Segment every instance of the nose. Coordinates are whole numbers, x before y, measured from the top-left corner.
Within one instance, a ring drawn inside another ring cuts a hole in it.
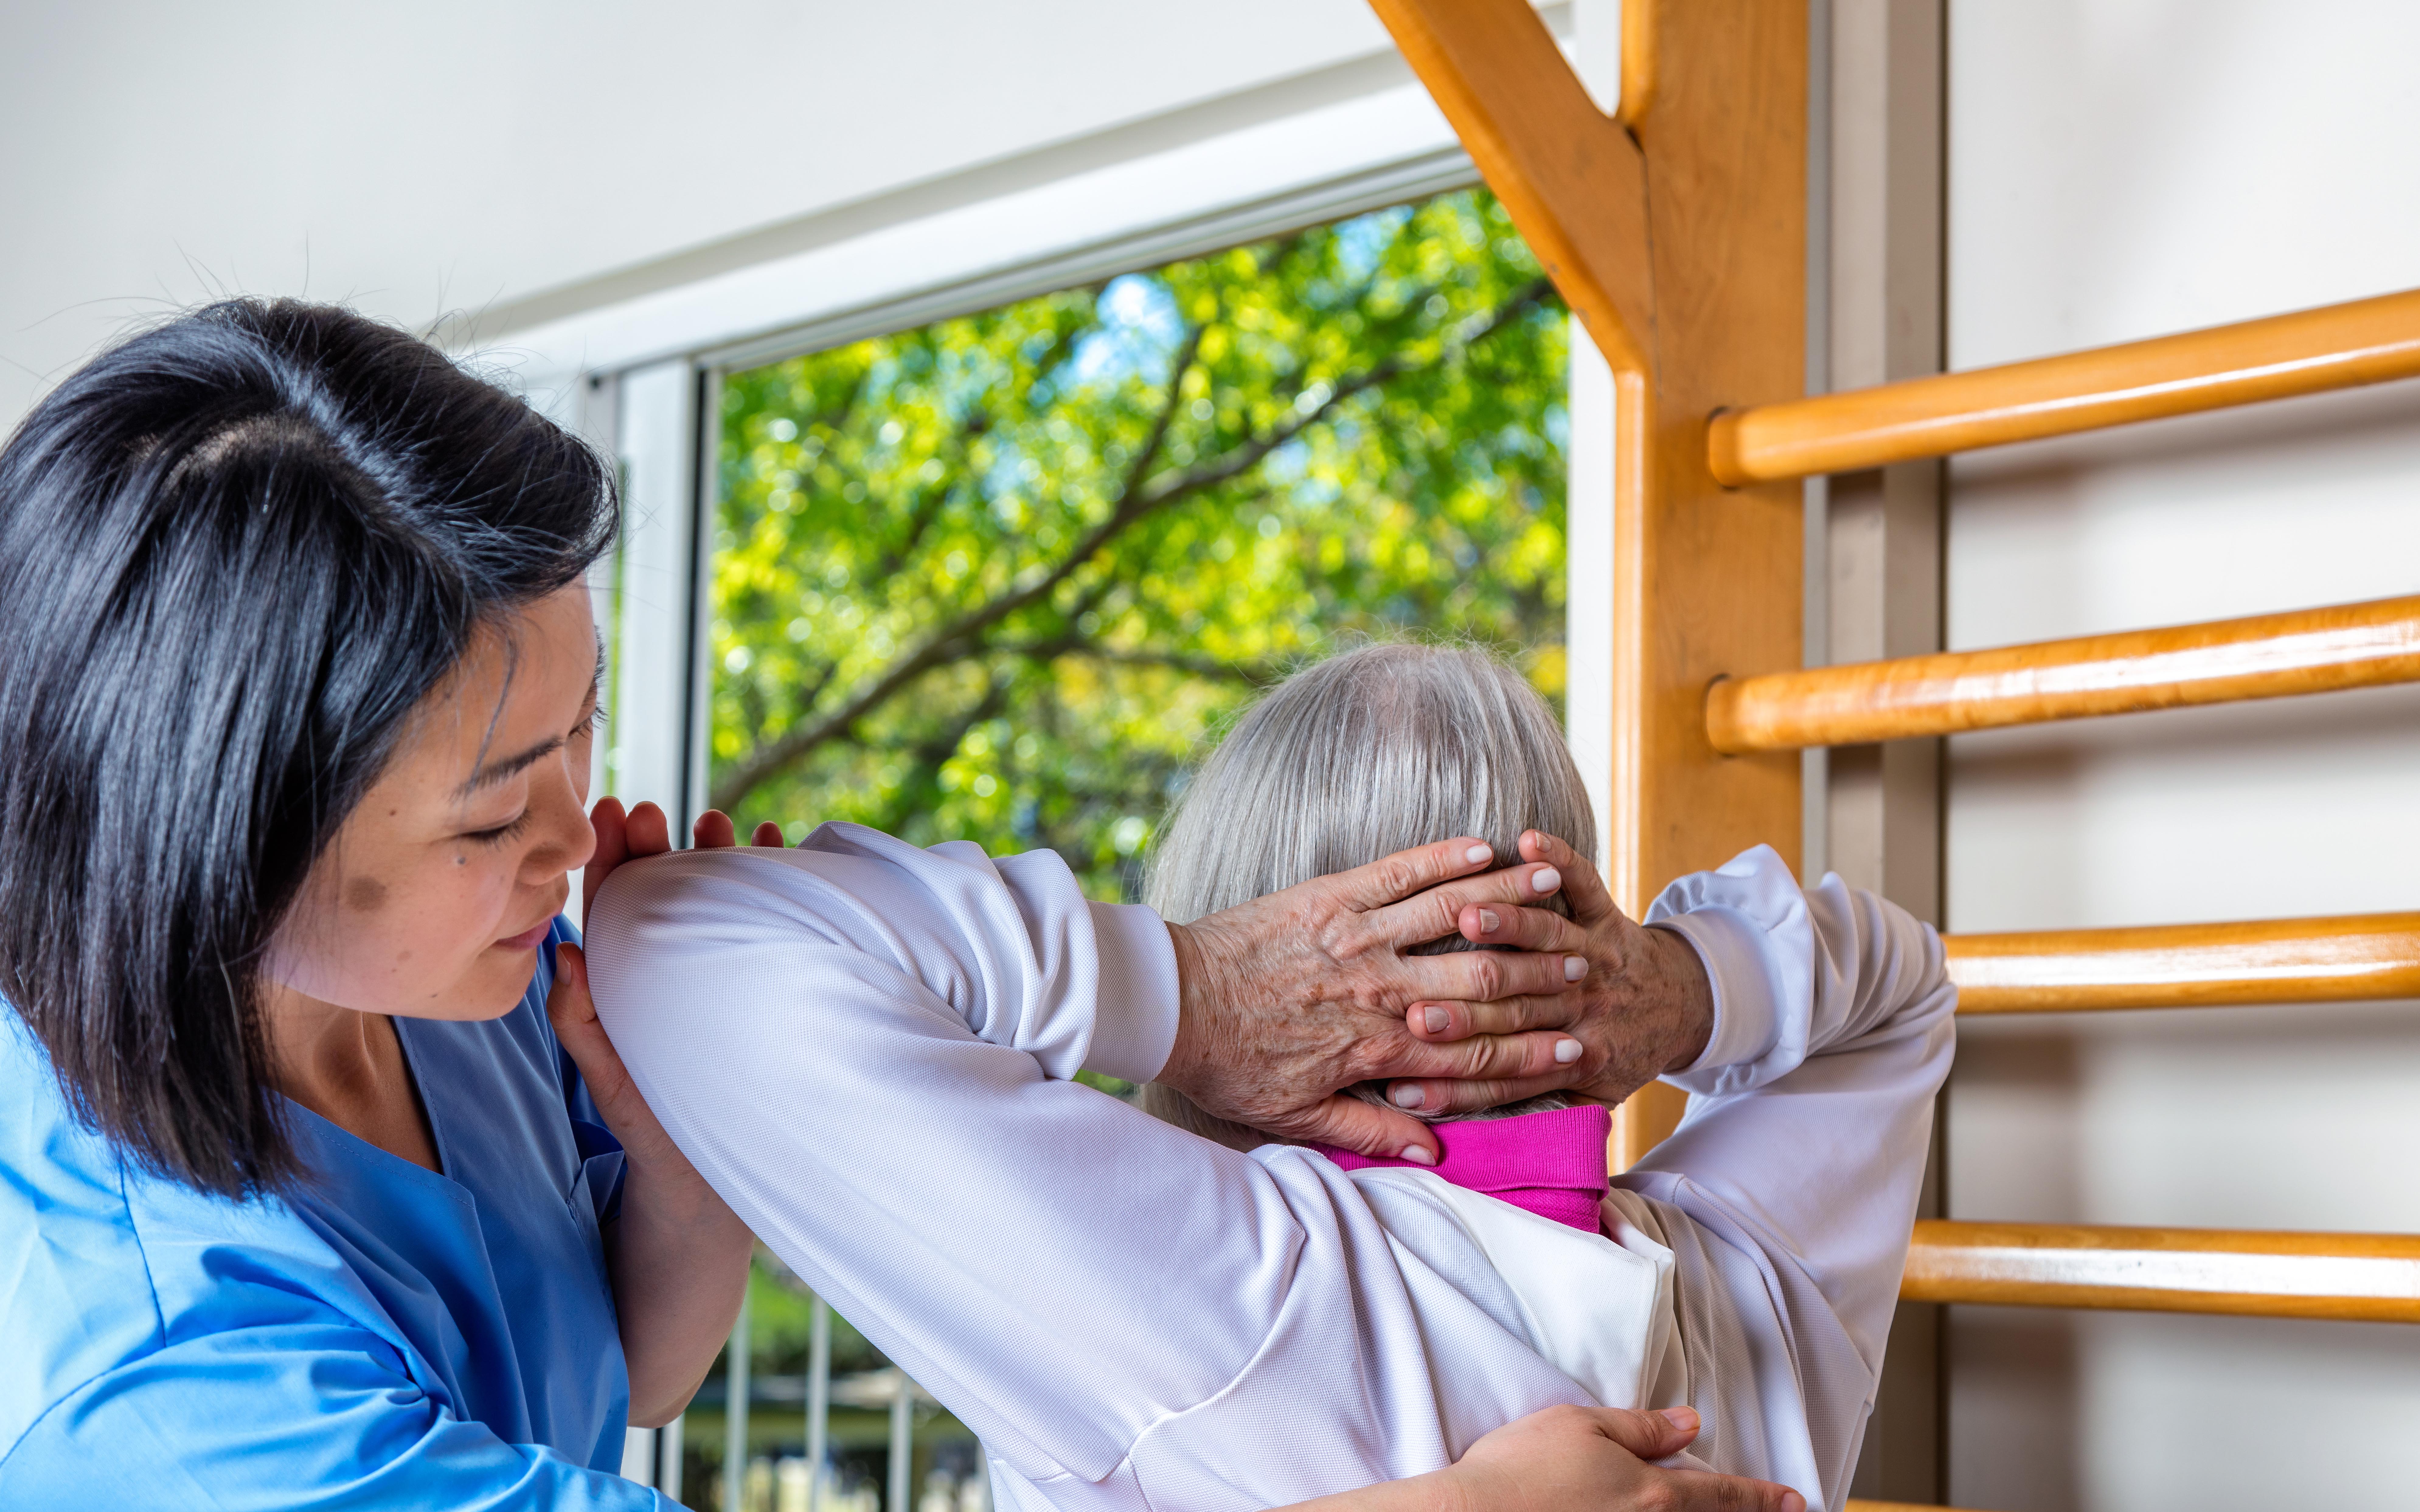
[[[532,805],[539,812],[540,837],[525,856],[525,871],[542,872],[549,882],[586,864],[596,851],[597,836],[581,802],[581,784],[574,779],[568,752],[565,759],[545,762],[546,777],[533,785]]]

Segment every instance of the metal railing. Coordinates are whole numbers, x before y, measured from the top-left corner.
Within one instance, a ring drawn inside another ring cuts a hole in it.
[[[723,1377],[702,1391],[698,1408],[712,1410],[718,1389],[723,1416],[722,1463],[714,1504],[725,1512],[875,1512],[873,1484],[842,1485],[830,1421],[834,1407],[883,1412],[888,1424],[880,1502],[883,1512],[990,1512],[987,1462],[976,1443],[965,1475],[934,1470],[921,1489],[914,1482],[918,1422],[939,1404],[894,1365],[832,1377],[832,1313],[820,1296],[811,1302],[808,1361],[804,1376],[755,1375],[749,1347],[752,1322],[749,1303],[743,1303],[725,1350]],[[658,1430],[631,1430],[622,1473],[682,1502],[683,1421]],[[753,1408],[803,1411],[803,1453],[777,1458],[752,1449]]]

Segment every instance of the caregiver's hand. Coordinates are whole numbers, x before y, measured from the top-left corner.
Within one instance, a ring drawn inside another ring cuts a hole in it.
[[[744,1288],[752,1237],[672,1141],[642,1097],[597,1018],[579,946],[558,946],[555,980],[548,1001],[549,1019],[626,1155],[621,1213],[605,1239],[630,1389],[629,1421],[636,1427],[661,1426],[684,1410],[730,1332]],[[591,814],[597,842],[583,875],[582,920],[606,875],[624,861],[671,850],[667,820],[657,805],[644,802],[626,816],[617,799],[601,798]],[[699,820],[693,837],[700,847],[730,846],[734,840],[730,820],[712,811]]]
[[[1795,1490],[1765,1482],[1697,1471],[1664,1469],[1645,1461],[1675,1454],[1696,1439],[1700,1423],[1695,1411],[1682,1406],[1658,1412],[1560,1405],[1501,1427],[1476,1442],[1458,1463],[1442,1471],[1298,1504],[1287,1512],[1804,1512],[1806,1502]]]
[[[1397,1077],[1472,1077],[1523,1085],[1579,1060],[1585,1044],[1551,1029],[1552,1011],[1530,1008],[1516,1032],[1431,1043],[1408,1032],[1407,1014],[1422,1002],[1546,1002],[1587,970],[1580,954],[1474,951],[1419,956],[1404,954],[1407,947],[1452,933],[1464,914],[1486,907],[1504,917],[1529,915],[1565,924],[1559,917],[1520,905],[1540,901],[1536,864],[1487,871],[1496,859],[1484,842],[1465,837],[1402,852],[1358,869],[1323,877],[1171,930],[1180,978],[1180,1022],[1175,1046],[1158,1078],[1218,1117],[1295,1137],[1427,1163],[1437,1159],[1437,1137],[1421,1120],[1338,1093],[1359,1081]]]
[[[1430,1112],[1463,1112],[1561,1088],[1617,1103],[1656,1077],[1692,1065],[1708,1045],[1713,1021],[1713,991],[1696,949],[1672,931],[1643,928],[1620,912],[1595,868],[1559,839],[1531,830],[1520,841],[1524,860],[1544,865],[1507,869],[1507,875],[1524,872],[1539,895],[1559,889],[1573,911],[1570,918],[1538,908],[1494,908],[1476,902],[1464,906],[1456,922],[1466,938],[1529,951],[1569,952],[1589,962],[1589,972],[1575,989],[1550,997],[1424,1005],[1412,1015],[1411,1030],[1423,1039],[1445,1041],[1473,1035],[1500,1035],[1547,1024],[1577,1039],[1585,1048],[1576,1060],[1537,1074],[1459,1080],[1429,1079],[1398,1083],[1388,1092],[1397,1103]]]
[[[557,974],[548,1007],[558,1039],[572,1058],[631,1165],[662,1173],[666,1178],[694,1184],[700,1204],[721,1205],[670,1139],[641,1095],[598,1021],[588,988],[582,949],[567,944],[557,947]],[[618,799],[601,798],[591,810],[597,846],[583,872],[582,920],[584,930],[588,911],[606,878],[623,862],[670,852],[669,825],[663,810],[651,802],[643,802],[626,815]],[[731,820],[710,810],[696,824],[692,835],[698,848],[727,848],[736,842]]]

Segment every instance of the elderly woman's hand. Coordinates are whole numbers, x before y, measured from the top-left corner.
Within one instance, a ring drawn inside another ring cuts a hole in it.
[[[1487,1048],[1470,1051],[1464,1079],[1429,1078],[1397,1082],[1388,1091],[1397,1104],[1432,1113],[1470,1111],[1556,1089],[1617,1103],[1658,1076],[1688,1067],[1703,1053],[1713,1029],[1713,990],[1695,949],[1671,931],[1644,928],[1620,912],[1596,870],[1559,839],[1531,830],[1520,841],[1527,866],[1507,869],[1532,888],[1531,904],[1559,888],[1572,911],[1569,918],[1537,907],[1497,909],[1477,902],[1465,905],[1456,922],[1464,936],[1481,944],[1575,955],[1589,962],[1588,973],[1575,988],[1548,996],[1420,1004],[1406,1023],[1414,1036],[1442,1045],[1455,1041],[1490,1045],[1497,1037],[1553,1027],[1577,1039],[1584,1048],[1575,1061],[1497,1077],[1481,1069],[1498,1058]]]
[[[1700,1423],[1697,1411],[1686,1406],[1652,1412],[1566,1406],[1545,1410],[1495,1430],[1478,1441],[1444,1476],[1462,1481],[1459,1507],[1495,1512],[1583,1512],[1587,1508],[1614,1512],[1805,1512],[1805,1499],[1794,1490],[1776,1484],[1707,1472],[1660,1468],[1645,1461],[1677,1453],[1695,1439]]]
[[[1296,1504],[1285,1512],[1805,1512],[1805,1498],[1777,1484],[1699,1471],[1663,1468],[1648,1461],[1676,1454],[1696,1439],[1700,1424],[1695,1409],[1679,1407],[1657,1412],[1559,1405],[1497,1428],[1477,1441],[1457,1463],[1443,1470]]]
[[[1295,1137],[1431,1164],[1437,1158],[1436,1136],[1420,1119],[1337,1093],[1356,1083],[1381,1078],[1476,1077],[1481,1086],[1528,1085],[1583,1059],[1584,1042],[1554,1030],[1557,996],[1590,969],[1590,958],[1564,950],[1408,955],[1406,948],[1453,933],[1462,918],[1484,912],[1540,934],[1569,920],[1529,906],[1556,889],[1536,881],[1551,865],[1519,864],[1497,870],[1489,846],[1466,837],[1403,852],[1356,870],[1323,877],[1171,930],[1178,960],[1182,1012],[1175,1048],[1158,1078],[1218,1117]],[[1430,1022],[1422,1006],[1443,1002],[1489,1013],[1489,1023],[1527,1020],[1502,1035],[1486,1026],[1421,1038],[1409,1026]],[[1575,1002],[1560,1006],[1560,1018],[1578,1017]]]

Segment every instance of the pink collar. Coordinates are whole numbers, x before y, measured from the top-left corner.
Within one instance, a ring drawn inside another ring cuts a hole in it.
[[[1395,1158],[1372,1158],[1324,1144],[1311,1147],[1346,1171],[1373,1167],[1432,1169],[1454,1185],[1494,1196],[1522,1209],[1589,1232],[1600,1232],[1599,1201],[1608,1190],[1606,1148],[1610,1130],[1610,1113],[1600,1105],[1584,1105],[1488,1120],[1452,1122],[1435,1126],[1444,1157],[1435,1168]]]

